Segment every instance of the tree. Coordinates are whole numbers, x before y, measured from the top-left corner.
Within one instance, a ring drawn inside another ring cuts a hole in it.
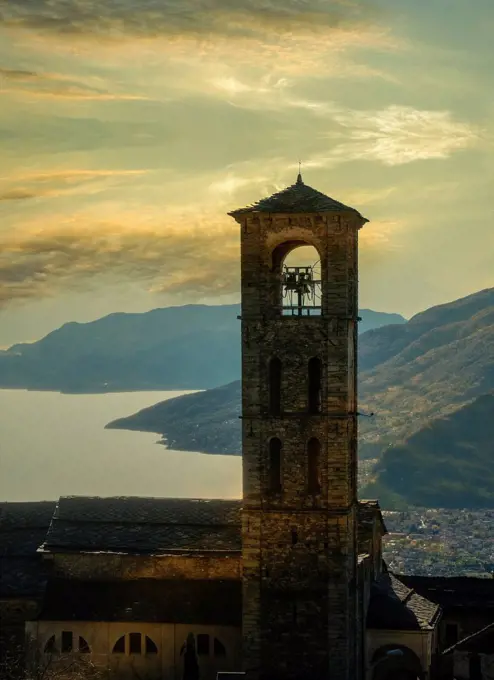
[[[108,676],[108,670],[95,665],[88,655],[76,653],[68,654],[58,654],[54,653],[46,654],[40,653],[34,641],[23,645],[12,646],[3,650],[0,662],[0,680],[105,680]]]

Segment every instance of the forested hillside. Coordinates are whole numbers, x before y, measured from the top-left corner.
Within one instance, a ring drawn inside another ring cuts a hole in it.
[[[396,494],[408,505],[451,508],[460,507],[480,508],[485,507],[494,507],[494,394],[487,394],[454,412],[449,417],[435,419],[415,433],[402,444],[386,449],[376,466],[374,480],[363,489],[362,496],[379,497],[384,504]]]

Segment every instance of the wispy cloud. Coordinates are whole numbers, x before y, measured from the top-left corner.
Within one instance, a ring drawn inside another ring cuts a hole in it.
[[[100,3],[95,0],[11,0],[4,11],[3,28],[15,34],[17,44],[24,42],[26,49],[36,49],[91,60],[97,59],[146,69],[146,78],[152,77],[157,67],[163,75],[162,63],[171,62],[192,70],[190,74],[182,73],[182,84],[194,79],[193,70],[199,68],[202,80],[215,80],[231,91],[240,84],[228,74],[213,72],[228,65],[249,70],[267,67],[279,74],[288,73],[298,75],[309,72],[345,77],[351,74],[363,77],[382,75],[379,70],[368,66],[364,60],[354,62],[347,54],[349,50],[395,50],[404,46],[383,24],[381,12],[372,0],[231,0],[143,0],[138,4],[125,0],[110,0]]]
[[[8,201],[23,200],[35,198],[52,198],[71,193],[84,192],[91,192],[95,190],[95,183],[97,183],[96,190],[100,190],[112,183],[120,182],[147,174],[148,170],[106,170],[68,169],[66,170],[53,170],[49,172],[33,173],[14,173],[4,177],[0,177],[0,201]]]
[[[45,297],[82,286],[86,288],[113,280],[143,281],[155,290],[172,293],[207,293],[217,295],[234,292],[238,289],[238,231],[226,216],[209,215],[175,214],[171,213],[146,219],[140,214],[117,215],[111,220],[97,220],[87,215],[75,215],[70,218],[53,216],[44,223],[24,227],[13,233],[0,237],[0,304],[36,297]]]
[[[418,161],[447,158],[457,151],[474,147],[487,138],[476,125],[456,119],[451,112],[424,110],[408,107],[390,106],[383,110],[367,111],[344,109],[335,102],[322,102],[292,99],[289,93],[282,94],[285,111],[291,107],[302,109],[315,118],[312,134],[313,140],[317,140],[321,150],[307,155],[303,160],[305,169],[333,168],[344,163],[359,161],[371,161],[387,166],[398,166]],[[231,195],[233,191],[254,184],[258,194],[264,186],[282,188],[288,172],[292,171],[298,166],[294,161],[288,163],[285,158],[273,158],[262,162],[262,177],[254,162],[235,164],[229,168],[225,178],[211,185],[211,190],[224,191]],[[386,188],[366,198],[377,202],[385,191],[387,196],[394,190]]]
[[[165,0],[161,2],[146,0],[136,4],[128,0],[107,0],[104,4],[94,0],[10,0],[4,11],[4,22],[6,26],[26,27],[66,35],[70,40],[78,35],[152,37],[159,33],[168,36],[189,34],[194,35],[248,37],[255,35],[271,35],[275,32],[292,33],[306,30],[316,34],[324,31],[324,26],[347,27],[374,19],[376,12],[375,4],[362,0],[347,1],[343,0],[284,0],[202,0],[191,2],[180,0]]]
[[[196,299],[205,296],[212,297],[239,293],[239,228],[222,210],[212,209],[200,210],[199,206],[192,206],[187,210],[175,208],[164,211],[155,208],[140,212],[119,212],[117,206],[107,206],[107,210],[96,209],[93,213],[81,213],[70,216],[55,215],[20,226],[17,230],[0,236],[0,307],[12,302],[51,296],[63,291],[86,289],[124,280],[143,283],[151,291]],[[395,248],[394,238],[400,226],[396,221],[373,223],[362,237],[363,249],[371,252],[377,248]]]
[[[148,99],[141,95],[118,92],[112,92],[102,87],[91,86],[81,78],[77,79],[75,75],[67,76],[62,74],[5,68],[0,68],[0,81],[2,95],[10,94],[16,96],[39,99],[40,98],[76,100],[119,101]]]
[[[5,80],[20,81],[28,81],[33,80],[38,78],[38,74],[36,72],[32,71],[17,69],[4,68],[0,67],[0,78]]]
[[[455,151],[473,146],[478,143],[482,135],[481,131],[473,125],[455,120],[451,112],[422,110],[394,105],[379,111],[358,111],[352,110],[340,111],[333,109],[330,115],[339,128],[325,135],[326,139],[331,141],[333,147],[330,152],[313,156],[306,164],[310,167],[330,167],[342,162],[360,160],[377,161],[385,165],[394,166],[421,160],[448,158]],[[323,104],[320,109],[314,108],[317,113],[325,113],[325,108]]]
[[[372,222],[359,232],[359,243],[363,252],[364,258],[368,255],[373,256],[375,250],[379,252],[397,250],[402,247],[399,241],[399,237],[401,236],[408,226],[405,220],[378,220]]]
[[[20,97],[38,100],[40,99],[87,101],[140,101],[150,99],[139,95],[132,95],[104,93],[89,92],[75,88],[67,88],[49,91],[45,89],[36,90],[34,89],[25,90],[18,88],[2,89],[3,95],[8,94]]]

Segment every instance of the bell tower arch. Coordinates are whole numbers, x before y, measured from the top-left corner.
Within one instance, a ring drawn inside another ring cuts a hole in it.
[[[243,547],[243,661],[248,680],[301,680],[309,677],[354,680],[358,675],[355,660],[357,653],[357,603],[356,580],[357,554],[357,476],[356,359],[357,333],[358,231],[367,221],[359,212],[305,185],[300,174],[295,184],[251,206],[228,213],[239,223],[241,232],[243,487],[242,543]],[[308,266],[293,266],[284,263],[295,248],[309,245],[317,251],[318,261]]]

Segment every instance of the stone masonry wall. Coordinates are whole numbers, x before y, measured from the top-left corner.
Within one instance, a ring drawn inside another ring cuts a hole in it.
[[[358,605],[356,582],[356,436],[356,400],[357,231],[362,221],[350,213],[327,215],[249,215],[241,217],[243,398],[243,473],[244,495],[243,528],[243,608],[244,664],[249,680],[262,677],[276,678],[329,677],[339,680],[355,680],[357,647]],[[323,285],[322,317],[282,317],[280,312],[279,297],[282,259],[296,244],[313,245],[320,255]],[[308,414],[308,360],[317,356],[322,362],[321,414]],[[282,361],[281,416],[269,415],[268,364],[274,355]],[[277,436],[282,442],[282,492],[274,493],[269,490],[269,440]],[[316,436],[321,444],[318,494],[308,494],[306,442]]]
[[[216,553],[212,555],[190,555],[140,556],[101,554],[58,554],[54,556],[54,576],[84,580],[108,580],[159,579],[196,579],[200,580],[223,579],[240,580],[242,571],[240,554],[226,556]]]

